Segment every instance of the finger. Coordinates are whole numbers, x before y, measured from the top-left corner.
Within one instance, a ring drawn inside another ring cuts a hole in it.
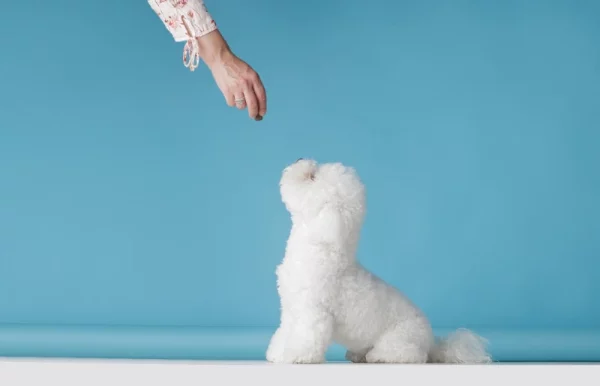
[[[234,107],[235,105],[235,98],[234,94],[230,92],[225,92],[224,95],[226,102],[226,104],[230,107]]]
[[[244,90],[244,94],[248,108],[248,113],[250,117],[250,118],[255,119],[257,118],[259,111],[259,107],[257,98],[254,91],[252,87],[250,86]]]
[[[253,88],[258,101],[259,107],[259,111],[258,113],[261,117],[265,115],[267,111],[267,103],[266,92],[264,87],[260,79],[259,79],[254,83]]]
[[[247,104],[246,97],[245,99],[244,93],[240,92],[236,92],[234,95],[234,103],[236,107],[240,110],[242,110],[246,108]]]

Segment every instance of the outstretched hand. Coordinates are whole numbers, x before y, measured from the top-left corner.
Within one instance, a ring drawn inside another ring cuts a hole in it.
[[[218,30],[198,38],[200,55],[211,71],[216,82],[224,97],[228,105],[242,110],[247,108],[249,117],[258,121],[262,120],[267,111],[267,104],[266,91],[258,74],[252,67],[232,53],[226,42]]]

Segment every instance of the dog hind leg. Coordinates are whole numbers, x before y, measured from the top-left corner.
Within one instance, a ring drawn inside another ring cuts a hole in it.
[[[365,358],[368,363],[395,363],[418,364],[427,363],[429,354],[434,342],[433,332],[427,322],[412,319],[405,321],[392,327],[380,337],[371,350],[367,353]]]

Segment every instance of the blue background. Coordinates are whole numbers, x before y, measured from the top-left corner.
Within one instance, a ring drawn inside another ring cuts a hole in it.
[[[181,50],[145,1],[9,1],[2,6],[0,85],[0,327],[77,325],[170,327],[275,328],[280,313],[273,271],[282,258],[290,223],[277,191],[281,169],[301,156],[340,162],[356,167],[368,188],[368,213],[360,248],[360,260],[370,269],[407,293],[430,317],[435,327],[511,330],[600,331],[600,1],[345,1],[208,0],[206,4],[235,52],[259,71],[267,88],[270,109],[263,122],[252,122],[245,113],[228,108],[205,66],[191,74],[181,63]],[[600,334],[593,351],[600,359]]]

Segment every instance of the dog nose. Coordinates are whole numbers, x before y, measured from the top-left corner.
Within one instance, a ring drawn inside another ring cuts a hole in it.
[[[300,158],[295,161],[296,163],[304,159],[302,158]]]

